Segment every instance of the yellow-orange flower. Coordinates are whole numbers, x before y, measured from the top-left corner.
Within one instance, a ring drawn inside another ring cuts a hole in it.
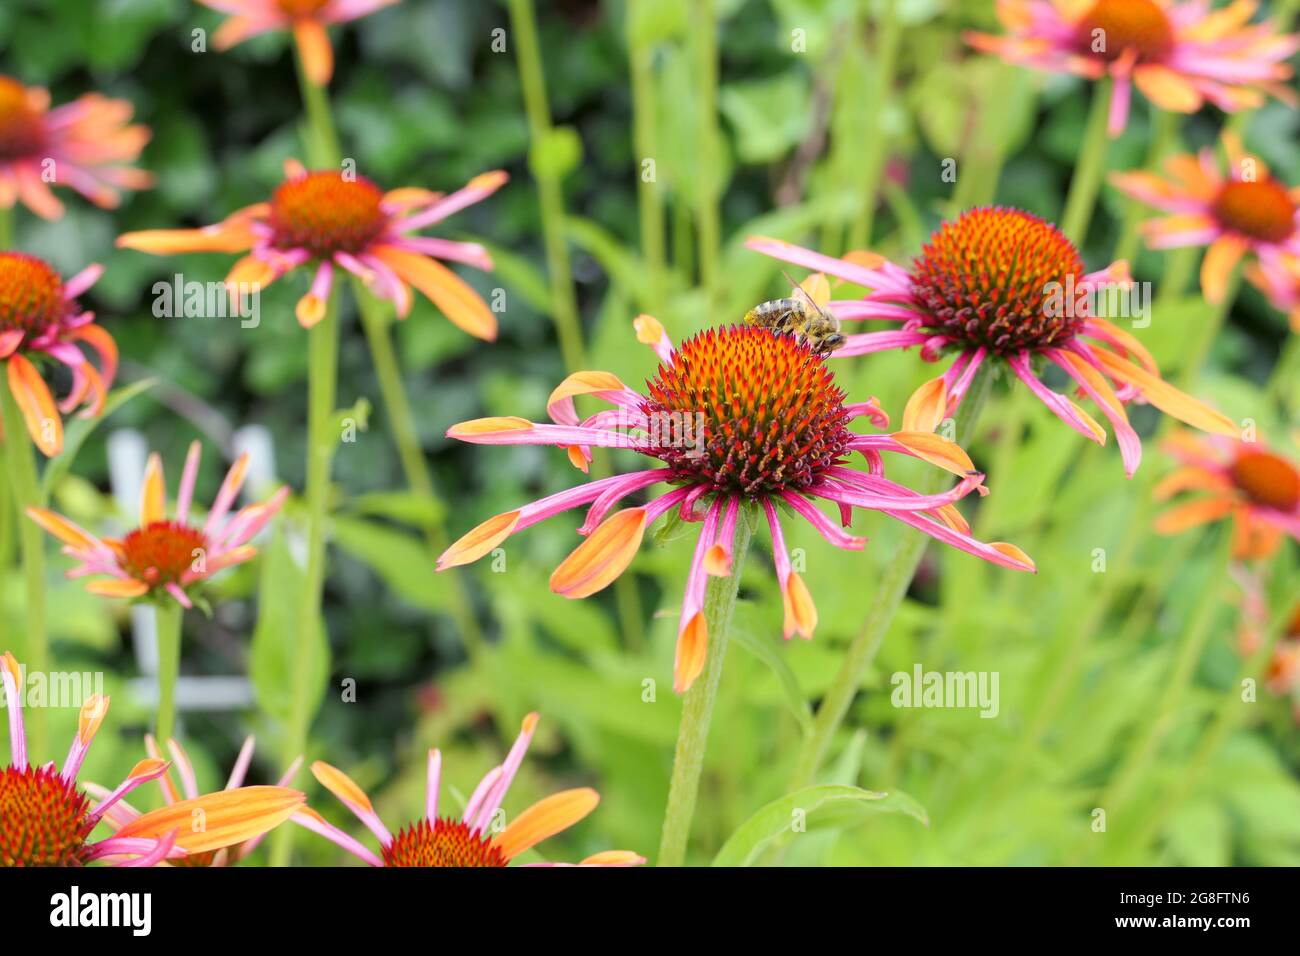
[[[55,219],[63,213],[63,205],[50,188],[50,184],[70,187],[100,207],[113,208],[119,204],[121,189],[143,190],[152,184],[152,175],[128,165],[136,160],[151,134],[144,125],[128,123],[134,110],[129,101],[112,99],[91,93],[51,110],[49,93],[45,89],[28,87],[10,77],[0,76],[0,208],[12,208],[18,200],[42,218]]]
[[[1193,527],[1227,518],[1233,518],[1233,555],[1239,559],[1263,559],[1275,555],[1284,534],[1300,541],[1300,470],[1293,461],[1257,442],[1236,441],[1217,436],[1201,436],[1180,432],[1168,439],[1167,450],[1181,464],[1159,483],[1153,493],[1162,502],[1185,492],[1200,492],[1198,496],[1175,506],[1157,518],[1155,529],[1162,534],[1175,534]]]
[[[118,354],[114,339],[97,323],[93,312],[82,310],[75,299],[100,277],[103,267],[93,264],[65,282],[46,261],[18,252],[0,251],[0,362],[6,366],[6,384],[24,418],[31,439],[42,453],[52,457],[63,449],[63,415],[83,406],[83,417],[98,417],[117,370]],[[65,399],[56,404],[38,366],[49,362],[63,364],[72,371],[72,387]],[[98,368],[82,350],[86,347],[99,358]]]
[[[218,50],[225,50],[260,34],[278,30],[292,31],[307,78],[317,86],[329,83],[333,69],[333,52],[326,30],[327,26],[354,20],[394,4],[400,0],[197,0],[204,5],[231,15],[214,34],[214,44]]]
[[[463,188],[447,196],[417,188],[401,188],[384,193],[368,179],[331,170],[309,171],[292,159],[285,164],[285,179],[268,202],[240,209],[221,223],[199,229],[151,230],[124,234],[117,239],[118,246],[164,255],[192,252],[248,252],[232,268],[226,280],[232,296],[242,295],[248,285],[257,291],[299,266],[311,265],[315,273],[309,290],[299,301],[295,313],[301,325],[310,328],[324,317],[336,267],[358,276],[376,296],[393,302],[400,319],[410,312],[413,287],[435,304],[454,324],[480,339],[494,340],[497,328],[495,315],[478,294],[438,260],[454,261],[485,270],[493,268],[489,254],[480,244],[411,235],[496,192],[509,178],[502,170],[478,175]]]

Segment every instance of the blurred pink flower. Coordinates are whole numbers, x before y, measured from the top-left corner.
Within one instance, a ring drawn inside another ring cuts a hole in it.
[[[1284,61],[1300,48],[1300,36],[1279,33],[1273,23],[1248,24],[1258,6],[1254,0],[1238,0],[1214,11],[1207,0],[997,0],[997,14],[1006,32],[1003,37],[970,31],[965,38],[975,48],[1014,63],[1048,71],[1070,73],[1094,80],[1109,75],[1115,84],[1108,124],[1112,137],[1125,127],[1134,85],[1159,108],[1181,113],[1196,112],[1207,100],[1226,112],[1258,107],[1267,92],[1294,105],[1295,94],[1284,85],[1293,73]]]

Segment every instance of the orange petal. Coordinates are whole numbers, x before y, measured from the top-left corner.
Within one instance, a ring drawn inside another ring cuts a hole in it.
[[[357,807],[366,812],[373,813],[373,806],[368,796],[347,774],[335,767],[322,761],[315,761],[311,766],[311,772],[321,784],[345,804]]]
[[[906,448],[917,457],[961,477],[965,477],[976,471],[974,464],[967,454],[958,444],[931,431],[898,431],[889,436],[895,441]]]
[[[582,866],[628,866],[642,864],[646,862],[644,857],[632,851],[616,850],[604,851],[589,856],[581,861]]]
[[[107,579],[88,582],[86,588],[90,593],[105,597],[116,598],[130,598],[142,596],[150,590],[148,584],[132,579]]]
[[[914,392],[906,404],[902,421],[903,429],[907,431],[933,432],[943,420],[946,415],[946,386],[943,378],[939,377],[925,383]]]
[[[149,456],[143,481],[140,511],[141,528],[151,524],[163,521],[165,517],[165,489],[161,459],[156,452]]]
[[[450,427],[446,433],[447,437],[462,439],[471,436],[496,433],[507,431],[529,430],[533,428],[534,424],[526,419],[514,416],[501,416],[476,419],[459,423]]]
[[[1246,250],[1247,246],[1244,240],[1236,236],[1224,235],[1215,240],[1206,252],[1201,265],[1201,286],[1207,301],[1213,304],[1222,303],[1227,294],[1227,288],[1234,269]]]
[[[571,599],[584,598],[599,591],[610,584],[627,568],[640,546],[646,525],[646,513],[644,508],[634,508],[621,511],[609,517],[555,569],[550,580],[551,590]]]
[[[656,318],[647,314],[643,314],[634,319],[633,325],[638,342],[651,346],[656,346],[667,337],[664,327]]]
[[[333,55],[329,39],[324,26],[317,20],[306,17],[294,20],[293,32],[301,58],[304,72],[310,82],[316,86],[325,86],[330,82],[333,68]]]
[[[228,221],[198,229],[165,229],[130,232],[118,236],[115,243],[118,247],[132,249],[155,255],[169,255],[193,252],[210,252],[233,253],[246,251],[255,243],[255,237],[247,221]]]
[[[26,512],[29,518],[50,534],[57,538],[65,544],[77,549],[86,549],[94,547],[94,543],[87,535],[66,519],[54,512],[40,508],[28,508]]]
[[[586,817],[599,804],[600,796],[595,790],[588,788],[579,788],[558,793],[543,799],[522,812],[493,841],[508,861],[549,837],[570,827]]]
[[[234,264],[224,280],[231,297],[238,295],[241,287],[250,287],[254,289],[260,289],[270,285],[276,278],[275,270],[266,262],[251,255],[242,258]]]
[[[1229,497],[1214,497],[1196,500],[1174,507],[1157,518],[1153,526],[1157,533],[1169,535],[1176,534],[1196,526],[1221,519],[1233,511],[1234,503]]]
[[[1036,570],[1035,562],[1020,548],[1012,544],[1004,542],[990,542],[989,546],[1005,556],[1010,558],[1015,561],[1024,565],[1031,570]]]
[[[450,270],[435,260],[421,254],[379,245],[374,251],[374,255],[390,267],[402,278],[432,301],[455,325],[475,337],[489,341],[495,340],[497,332],[496,318],[486,304],[471,287]]]
[[[811,638],[818,622],[817,610],[810,594],[800,575],[792,572],[788,577],[783,595],[784,611],[784,636],[787,638],[796,631],[805,639]]]
[[[268,786],[254,786],[219,792],[175,803],[143,815],[119,829],[118,837],[158,838],[176,830],[176,844],[190,853],[203,853],[234,845],[267,832],[286,820],[305,805],[304,793],[287,788]]]
[[[306,329],[310,329],[322,320],[326,313],[327,302],[319,296],[309,292],[298,301],[295,310],[295,315],[300,325]]]
[[[1103,318],[1095,317],[1089,317],[1087,321],[1092,326],[1102,330],[1119,345],[1122,349],[1130,354],[1145,368],[1153,374],[1159,375],[1158,366],[1149,350],[1134,336],[1129,332]],[[1092,368],[1088,363],[1079,361],[1082,366]],[[1064,354],[1073,358],[1073,353],[1065,352]]]
[[[707,622],[702,612],[697,612],[678,636],[675,652],[674,667],[674,691],[680,694],[688,691],[703,670],[707,661],[708,643]]]
[[[1235,439],[1240,437],[1238,427],[1230,419],[1164,381],[1159,377],[1102,348],[1092,348],[1094,355],[1115,379],[1135,385],[1149,402],[1161,410],[1187,424],[1211,433],[1224,435]]]
[[[1134,82],[1144,95],[1159,107],[1173,112],[1186,113],[1194,112],[1200,108],[1204,97],[1180,74],[1166,67],[1156,64],[1140,66],[1134,70],[1133,77]]]
[[[555,412],[562,404],[578,395],[598,394],[604,392],[623,392],[627,388],[615,374],[602,371],[579,371],[569,375],[554,389],[547,401],[547,408],[553,419],[556,417]]]
[[[8,384],[12,395],[22,414],[32,441],[45,456],[52,457],[62,451],[63,439],[63,422],[48,387],[33,364],[22,354],[14,354],[8,359],[7,370]]]
[[[94,694],[83,703],[79,713],[79,720],[78,737],[83,746],[88,746],[98,731],[108,711],[110,698],[100,694]]]
[[[1155,501],[1164,501],[1180,493],[1188,491],[1206,491],[1214,493],[1222,493],[1231,489],[1231,482],[1224,474],[1194,465],[1185,465],[1175,469],[1159,481],[1150,493]]]
[[[714,544],[706,552],[703,566],[708,575],[718,577],[728,577],[732,572],[732,560],[731,553],[720,544]]]
[[[480,524],[453,543],[438,557],[437,570],[441,571],[449,568],[471,563],[491,552],[512,534],[520,518],[520,512],[516,510],[497,515]]]

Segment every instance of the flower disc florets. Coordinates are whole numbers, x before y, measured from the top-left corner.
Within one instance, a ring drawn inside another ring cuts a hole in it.
[[[707,330],[684,342],[647,383],[650,398],[642,405],[657,446],[649,452],[677,471],[679,480],[707,485],[714,489],[756,497],[785,490],[805,488],[845,455],[850,436],[843,392],[821,358],[792,338],[763,328],[736,326]]]
[[[508,865],[504,855],[484,832],[472,832],[468,823],[448,818],[438,818],[433,825],[425,818],[400,831],[383,851],[383,863],[389,867],[503,867]]]
[[[1054,226],[1033,215],[1014,209],[980,208],[963,213],[957,220],[944,223],[931,237],[911,269],[913,293],[925,307],[923,326],[957,341],[985,347],[1000,354],[1051,347],[1074,336],[1086,317],[1073,310],[1074,290],[1084,275],[1084,264],[1075,246]]]

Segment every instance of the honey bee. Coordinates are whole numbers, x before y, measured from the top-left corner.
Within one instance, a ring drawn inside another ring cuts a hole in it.
[[[749,310],[744,317],[744,324],[771,329],[778,334],[790,334],[800,344],[808,344],[814,353],[824,357],[845,343],[839,320],[827,310],[819,306],[805,290],[787,276],[787,280],[796,291],[795,297],[767,301]]]

